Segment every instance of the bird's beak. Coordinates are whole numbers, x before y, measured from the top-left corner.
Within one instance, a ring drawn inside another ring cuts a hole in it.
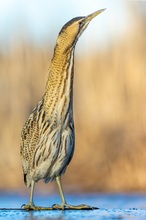
[[[88,23],[95,17],[101,13],[105,10],[107,9],[102,9],[100,10],[99,10],[87,16],[86,17],[86,22]]]

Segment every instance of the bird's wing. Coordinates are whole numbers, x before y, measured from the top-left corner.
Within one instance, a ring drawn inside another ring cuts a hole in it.
[[[27,174],[31,168],[32,161],[34,152],[36,147],[39,140],[40,132],[38,120],[38,115],[41,109],[42,103],[42,101],[40,101],[29,117],[25,123],[21,133],[21,137],[20,152],[21,157],[22,161],[22,165],[24,174]]]
[[[22,160],[22,164],[24,176],[24,180],[26,183],[25,178],[25,176],[33,169],[39,172],[41,172],[38,170],[44,170],[44,172],[48,172],[46,171],[52,168],[51,167],[54,163],[58,155],[59,150],[60,146],[61,136],[61,127],[55,127],[54,129],[54,123],[50,124],[48,120],[43,119],[42,103],[40,102],[33,111],[32,113],[27,120],[22,130],[21,137],[21,148],[20,153]],[[43,120],[44,128],[43,130],[42,128],[42,123],[39,122]],[[47,165],[46,167],[46,163],[47,161]]]

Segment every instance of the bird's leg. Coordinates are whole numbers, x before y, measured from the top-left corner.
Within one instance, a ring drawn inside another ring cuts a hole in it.
[[[31,186],[30,199],[30,200],[28,205],[23,205],[24,209],[29,210],[41,210],[41,207],[37,206],[36,207],[33,201],[34,189],[35,185],[35,181],[33,180],[32,179]]]
[[[55,209],[60,209],[65,210],[65,209],[80,210],[86,210],[97,209],[94,207],[88,206],[83,204],[75,206],[67,204],[64,194],[61,181],[61,177],[59,175],[58,177],[57,175],[56,180],[59,190],[62,202],[62,204],[60,205],[54,204],[53,207]]]
[[[67,204],[63,190],[61,179],[61,178],[59,175],[57,178],[56,176],[56,181],[58,186],[60,195],[61,196],[62,204],[61,206],[63,210]]]
[[[38,211],[43,210],[53,210],[53,208],[52,207],[48,207],[36,206],[33,201],[34,190],[35,182],[33,179],[31,185],[30,200],[28,205],[23,204],[25,205],[22,205],[22,207],[26,210],[34,210]]]

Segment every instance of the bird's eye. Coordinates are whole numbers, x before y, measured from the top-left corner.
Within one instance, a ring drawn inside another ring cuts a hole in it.
[[[84,22],[82,21],[79,22],[79,26],[81,29],[84,25]]]

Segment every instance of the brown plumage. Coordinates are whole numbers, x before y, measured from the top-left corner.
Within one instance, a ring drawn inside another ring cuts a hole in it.
[[[73,88],[74,66],[74,51],[76,43],[79,37],[86,28],[92,19],[104,10],[100,10],[85,17],[78,17],[73,19],[63,26],[63,27],[59,33],[56,45],[54,51],[54,55],[50,65],[48,78],[46,86],[45,93],[27,120],[22,130],[21,139],[21,148],[20,152],[21,156],[24,177],[24,181],[27,187],[31,187],[31,192],[29,205],[23,207],[27,209],[37,209],[33,202],[34,183],[42,179],[46,182],[55,180],[57,182],[62,200],[62,205],[60,206],[63,210],[66,207],[74,207],[67,205],[63,192],[61,182],[61,178],[72,158],[74,151],[74,131],[73,108]]]

